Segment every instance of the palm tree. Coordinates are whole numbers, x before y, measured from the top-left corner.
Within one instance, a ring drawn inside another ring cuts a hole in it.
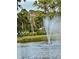
[[[30,10],[29,13],[30,19],[31,29],[34,34],[34,29],[36,28],[35,19],[36,15],[34,10]]]
[[[39,1],[35,1],[33,5],[38,7],[39,8],[43,9],[45,14],[49,14],[52,10],[53,14],[54,12],[57,13],[61,11],[61,0],[37,0]],[[56,9],[57,9],[57,10],[56,11]]]

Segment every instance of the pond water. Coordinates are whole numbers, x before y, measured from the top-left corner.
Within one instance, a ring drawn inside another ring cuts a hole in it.
[[[25,44],[19,43],[17,45],[17,59],[61,59],[61,41],[59,40],[56,40],[52,41],[51,45],[48,45],[47,42],[38,42],[24,43]]]

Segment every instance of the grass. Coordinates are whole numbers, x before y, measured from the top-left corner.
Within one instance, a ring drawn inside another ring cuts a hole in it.
[[[45,35],[36,35],[34,36],[27,36],[21,37],[17,37],[17,43],[22,43],[33,42],[46,41],[47,41],[47,36]],[[55,34],[52,36],[53,40],[56,39],[60,39],[60,35],[59,34]]]

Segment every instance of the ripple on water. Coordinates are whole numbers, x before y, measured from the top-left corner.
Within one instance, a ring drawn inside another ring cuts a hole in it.
[[[41,45],[41,42],[36,43],[22,44],[18,44],[17,47],[17,59],[50,59],[51,56],[51,59],[61,59],[61,43],[58,39],[58,41],[52,41],[52,43],[49,49],[49,45],[44,42],[43,44],[43,41]]]

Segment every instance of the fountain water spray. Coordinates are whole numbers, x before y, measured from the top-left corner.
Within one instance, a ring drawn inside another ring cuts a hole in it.
[[[60,30],[61,28],[60,25],[61,27],[60,20],[61,17],[60,16],[56,16],[51,19],[48,17],[44,18],[43,21],[44,26],[47,36],[48,40],[48,44],[51,44],[51,41],[53,34],[58,33],[62,33],[60,31],[62,30]]]
[[[44,27],[47,35],[49,48],[49,59],[52,59],[51,54],[51,39],[54,39],[52,38],[53,34],[57,33],[61,33],[60,30],[61,32],[60,28],[61,29],[60,25],[61,27],[60,22],[60,18],[62,17],[58,16],[56,16],[51,19],[48,17],[44,18],[43,21]]]

